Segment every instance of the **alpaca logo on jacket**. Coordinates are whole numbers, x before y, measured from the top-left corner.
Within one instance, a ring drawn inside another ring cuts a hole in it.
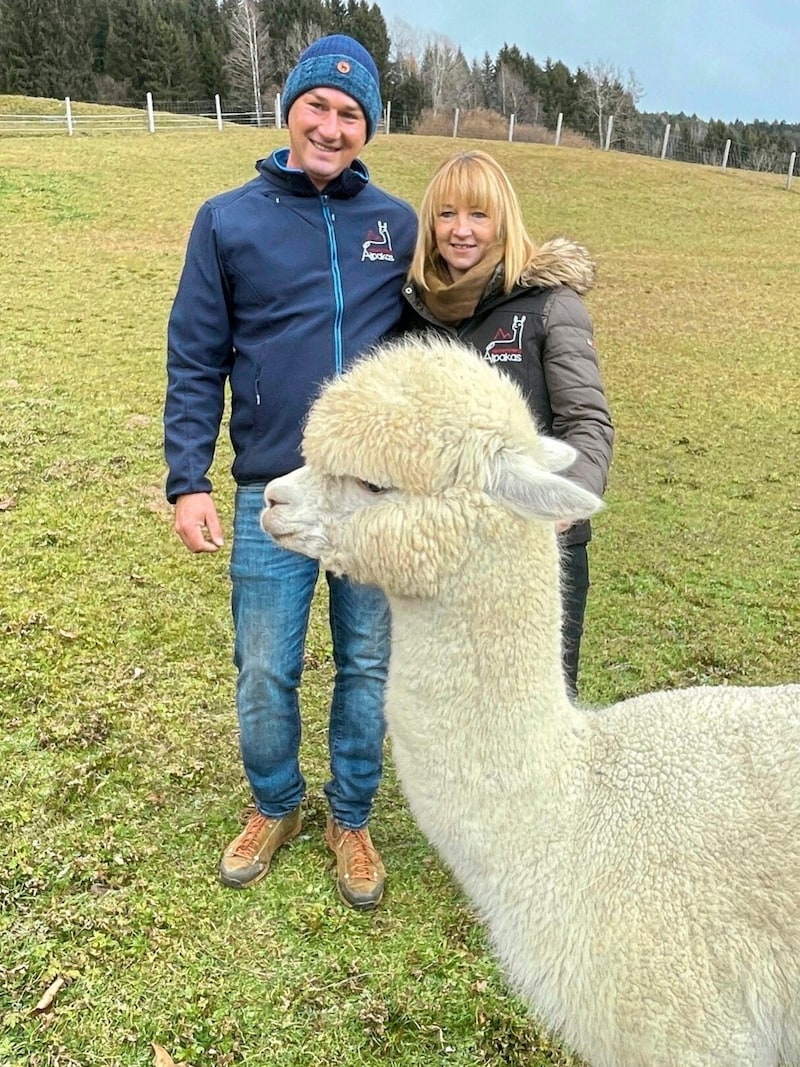
[[[387,223],[379,220],[377,224],[378,232],[370,229],[367,234],[367,238],[362,245],[362,262],[366,260],[374,261],[379,260],[394,262],[395,258],[393,253],[391,237]]]
[[[497,331],[493,340],[488,343],[483,353],[484,357],[489,363],[494,364],[501,362],[522,362],[522,335],[527,315],[514,315],[512,321],[512,332],[509,333],[501,327]]]

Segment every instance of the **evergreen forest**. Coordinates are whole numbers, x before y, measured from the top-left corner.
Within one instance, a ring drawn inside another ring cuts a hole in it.
[[[702,148],[706,160],[730,139],[741,165],[767,169],[769,158],[796,150],[800,144],[800,124],[772,121],[743,122],[693,115],[642,112],[636,107],[644,91],[633,75],[624,78],[615,67],[601,63],[572,71],[558,59],[539,60],[506,43],[495,56],[466,57],[457,44],[440,35],[423,36],[400,21],[390,31],[378,4],[360,0],[0,0],[0,94],[54,98],[140,106],[148,90],[163,108],[203,107],[219,93],[228,110],[257,115],[268,109],[302,48],[323,33],[346,32],[361,41],[373,55],[381,73],[384,102],[391,102],[392,127],[412,132],[421,115],[456,109],[487,111],[553,131],[561,114],[563,125],[601,145],[613,117],[613,146],[622,150],[655,152],[668,122],[676,143]]]

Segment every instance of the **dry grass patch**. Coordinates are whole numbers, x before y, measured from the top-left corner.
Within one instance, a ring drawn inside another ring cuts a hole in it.
[[[413,130],[414,135],[452,137],[455,128],[458,138],[501,141],[508,140],[510,120],[494,111],[482,108],[459,111],[457,123],[455,112],[448,110],[437,111],[424,110],[414,123]],[[513,141],[519,143],[533,143],[554,145],[555,133],[542,124],[515,123],[513,130]],[[560,145],[572,148],[591,148],[595,147],[588,138],[568,128],[563,128]]]

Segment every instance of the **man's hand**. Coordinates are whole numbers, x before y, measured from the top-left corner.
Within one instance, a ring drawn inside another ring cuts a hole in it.
[[[221,525],[211,495],[207,493],[184,494],[178,498],[175,505],[174,530],[189,550],[194,553],[217,551],[224,543]]]

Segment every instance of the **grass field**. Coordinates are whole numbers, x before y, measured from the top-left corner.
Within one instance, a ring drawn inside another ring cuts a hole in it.
[[[204,197],[250,178],[254,160],[282,141],[280,133],[232,129],[223,132],[4,140],[0,159],[0,345],[0,758],[0,1067],[143,1067],[153,1061],[152,1041],[191,1065],[245,1065],[568,1065],[575,1062],[536,1030],[504,985],[468,908],[411,821],[389,766],[372,825],[391,874],[385,905],[373,916],[356,915],[337,903],[323,843],[326,703],[332,664],[320,600],[313,624],[304,689],[304,764],[309,782],[306,830],[256,891],[236,894],[217,885],[216,864],[247,800],[236,743],[226,552],[194,559],[173,536],[162,488],[161,426],[165,324],[192,218]],[[599,286],[589,299],[619,438],[606,510],[595,526],[592,593],[582,674],[584,697],[601,704],[636,692],[691,683],[766,683],[797,680],[799,644],[800,454],[800,185],[788,191],[779,177],[711,170],[605,153],[497,143],[489,146],[513,177],[534,235],[565,233],[589,245],[599,263]],[[435,165],[456,147],[452,139],[391,137],[369,146],[364,156],[378,182],[416,204]],[[215,467],[219,507],[230,524],[229,448],[222,442]],[[41,996],[58,977],[65,981],[49,1010],[36,1011]]]

